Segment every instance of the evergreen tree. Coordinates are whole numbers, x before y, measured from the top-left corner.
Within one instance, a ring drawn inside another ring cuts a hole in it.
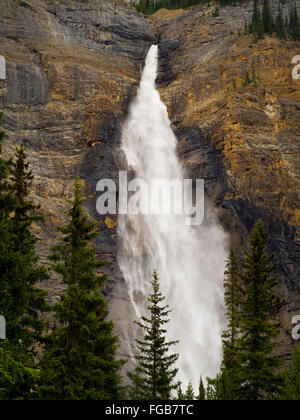
[[[283,8],[279,7],[278,16],[277,14],[275,25],[275,30],[277,38],[286,39],[286,28],[285,23],[283,17],[282,9]]]
[[[177,392],[177,400],[183,401],[185,399],[185,395],[182,388],[182,383],[180,382],[178,383]]]
[[[240,337],[240,319],[241,317],[240,310],[242,295],[242,288],[240,284],[240,274],[236,257],[232,248],[227,261],[227,265],[225,273],[224,285],[225,297],[225,302],[227,310],[226,315],[228,325],[227,330],[224,331],[222,335],[223,341],[223,348],[222,375],[226,371],[231,384],[232,394],[232,399],[238,394],[240,387],[239,375],[240,355],[240,345],[239,341]]]
[[[96,235],[95,224],[89,223],[83,208],[84,199],[79,182],[76,181],[73,190],[73,199],[69,201],[71,207],[67,212],[70,222],[59,230],[63,236],[61,243],[53,248],[53,254],[49,257],[53,262],[54,269],[61,277],[63,282],[67,287],[66,291],[53,309],[57,326],[48,338],[44,356],[41,366],[41,377],[40,398],[45,399],[70,400],[95,400],[118,399],[121,391],[120,382],[120,371],[123,361],[116,360],[116,354],[118,337],[113,333],[114,326],[112,322],[107,321],[108,312],[108,304],[100,290],[104,283],[105,276],[98,273],[99,268],[106,263],[97,261],[95,248],[90,243]]]
[[[34,382],[37,376],[36,357],[36,345],[41,339],[44,324],[40,319],[40,313],[46,310],[45,292],[36,287],[36,283],[48,278],[46,270],[36,267],[38,259],[35,249],[36,238],[31,232],[31,211],[34,206],[32,202],[30,207],[26,208],[27,202],[26,196],[30,191],[31,180],[27,178],[28,173],[26,164],[19,166],[20,161],[18,153],[16,162],[0,158],[0,314],[6,318],[6,341],[0,343],[0,394],[2,399],[27,399],[32,398],[34,389]],[[24,206],[22,213],[22,236],[19,229],[21,224],[17,216],[22,206]],[[18,190],[17,184],[22,184],[23,190]],[[0,144],[5,134],[0,133]],[[9,173],[13,174],[12,179],[8,178]]]
[[[235,390],[233,386],[233,383],[229,375],[228,371],[224,370],[213,379],[207,378],[206,400],[223,400],[221,401],[235,400],[239,399],[235,393]]]
[[[199,394],[197,398],[197,399],[203,401],[201,400],[206,400],[206,392],[202,377],[200,377],[199,390]]]
[[[36,286],[49,278],[47,270],[43,267],[37,267],[39,258],[36,252],[37,237],[31,231],[33,221],[42,220],[42,217],[36,214],[40,207],[29,198],[32,182],[34,178],[27,162],[27,156],[23,144],[16,150],[15,159],[9,169],[11,175],[9,188],[15,199],[15,204],[13,213],[10,219],[10,230],[13,240],[13,250],[16,255],[21,256],[21,260],[22,264],[19,272],[10,277],[7,284],[6,291],[9,295],[9,302],[4,298],[4,302],[7,319],[7,334],[11,342],[20,343],[20,339],[26,349],[41,341],[45,324],[41,319],[40,314],[46,312],[48,308],[46,302],[46,292]]]
[[[170,347],[177,344],[177,341],[166,342],[166,330],[164,327],[169,321],[168,316],[171,312],[168,306],[163,306],[162,303],[165,299],[160,290],[158,274],[154,272],[152,284],[153,291],[148,300],[149,304],[148,309],[150,313],[150,318],[142,317],[142,321],[137,324],[143,329],[144,335],[144,340],[137,340],[137,346],[141,354],[137,356],[138,364],[134,373],[128,374],[132,382],[131,395],[134,399],[157,400],[164,400],[170,399],[172,390],[178,389],[178,383],[173,383],[178,371],[174,366],[179,357],[178,354],[169,354]]]
[[[258,24],[257,27],[257,33],[256,31],[257,37],[259,40],[264,39],[264,33],[265,33],[264,29],[264,25],[262,19],[261,19]]]
[[[253,11],[251,27],[251,32],[258,32],[258,26],[260,22],[261,18],[259,6],[258,0],[254,0]]]
[[[185,395],[185,400],[191,401],[195,400],[195,396],[193,386],[191,382],[189,382]]]
[[[37,388],[39,373],[37,368],[28,366],[28,355],[21,346],[13,345],[7,340],[0,344],[0,400],[29,400],[34,399]]]
[[[288,26],[289,33],[293,40],[295,41],[300,40],[300,25],[296,4],[294,4],[290,12],[290,16]]]
[[[274,347],[274,340],[279,334],[279,322],[277,321],[282,305],[276,291],[278,280],[276,273],[276,266],[273,255],[269,255],[266,248],[268,242],[263,223],[260,219],[256,224],[249,238],[250,249],[245,252],[245,260],[243,264],[242,280],[245,287],[244,294],[241,303],[241,321],[240,325],[241,331],[241,363],[240,367],[241,387],[241,398],[247,400],[256,400],[275,397],[280,391],[280,377],[274,372],[280,365],[280,359],[272,354]]]
[[[272,35],[273,31],[273,25],[274,27],[272,13],[271,8],[269,2],[269,0],[264,0],[263,5],[262,18],[264,30],[264,33],[269,33],[267,34]]]
[[[300,400],[300,344],[297,345],[296,350],[293,358],[293,362],[284,374],[284,387],[283,394],[281,399],[286,400]]]
[[[13,198],[11,194],[8,190],[8,180],[7,182],[9,172],[9,168],[11,164],[11,160],[6,160],[1,157],[2,151],[2,145],[5,133],[0,129],[0,222],[2,225],[6,223],[8,215],[9,215],[13,208]],[[0,112],[0,126],[1,128],[1,123],[3,114]]]

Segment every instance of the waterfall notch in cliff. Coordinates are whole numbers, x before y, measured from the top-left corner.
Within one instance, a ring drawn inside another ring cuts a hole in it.
[[[172,310],[170,323],[168,327],[168,338],[181,340],[176,350],[180,355],[178,366],[180,370],[178,377],[186,385],[190,379],[196,387],[200,377],[214,376],[218,370],[221,357],[221,331],[224,325],[223,285],[224,261],[226,256],[225,235],[212,210],[207,211],[205,223],[199,226],[186,226],[184,215],[164,214],[132,215],[129,208],[129,215],[119,215],[118,234],[120,243],[118,255],[119,266],[127,283],[129,292],[137,317],[145,313],[151,282],[153,270],[158,270],[162,289]],[[147,56],[137,96],[131,105],[128,118],[124,124],[122,132],[121,149],[126,158],[128,168],[139,178],[150,184],[152,179],[183,180],[184,172],[176,152],[177,140],[170,125],[167,108],[161,100],[155,84],[158,67],[158,46],[152,46]],[[168,195],[161,200],[171,200]]]

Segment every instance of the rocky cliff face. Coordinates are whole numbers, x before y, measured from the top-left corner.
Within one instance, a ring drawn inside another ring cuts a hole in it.
[[[292,56],[300,54],[299,45],[268,38],[253,45],[251,36],[243,33],[245,15],[251,17],[251,7],[221,8],[220,17],[211,18],[212,8],[200,6],[188,11],[159,11],[152,19],[145,19],[119,0],[115,13],[111,1],[91,0],[87,3],[65,0],[0,0],[0,52],[7,60],[7,80],[0,85],[0,107],[4,112],[4,127],[7,134],[4,152],[11,154],[15,146],[23,141],[27,147],[35,177],[34,196],[41,203],[47,224],[35,228],[40,239],[39,250],[44,261],[53,241],[54,225],[63,222],[65,216],[58,211],[66,208],[65,197],[69,195],[74,176],[79,175],[88,197],[87,208],[92,218],[99,221],[101,233],[98,238],[99,256],[110,259],[110,276],[106,290],[121,339],[121,356],[131,357],[127,342],[133,339],[125,326],[132,322],[133,316],[125,284],[116,264],[116,217],[100,218],[95,211],[97,180],[104,178],[118,179],[118,144],[121,124],[126,115],[129,103],[136,91],[145,54],[150,44],[160,41],[160,72],[158,80],[161,96],[168,107],[171,120],[179,141],[179,153],[189,174],[195,178],[205,178],[207,196],[218,208],[221,222],[230,233],[235,247],[245,246],[247,235],[258,217],[262,217],[270,230],[272,250],[276,252],[280,261],[281,291],[288,301],[283,315],[284,331],[280,341],[280,352],[291,354],[291,316],[300,311],[299,265],[300,213],[299,196],[300,192],[299,151],[300,121],[300,82],[291,78]],[[62,289],[60,282],[54,279],[47,284],[52,302],[58,297]],[[247,71],[257,79],[246,86],[241,86]]]
[[[191,177],[205,179],[207,196],[218,206],[221,221],[231,234],[232,244],[237,249],[246,245],[247,236],[258,218],[262,218],[268,227],[271,241],[270,251],[275,252],[278,258],[281,277],[280,290],[287,302],[283,315],[284,331],[280,340],[280,351],[287,353],[292,352],[291,327],[292,316],[300,312],[300,219],[300,148],[299,144],[300,130],[300,81],[293,80],[291,73],[292,67],[292,57],[300,53],[299,44],[267,37],[254,45],[252,35],[244,34],[245,18],[250,21],[253,10],[251,6],[221,8],[219,18],[211,17],[214,7],[198,7],[191,11],[159,11],[152,20],[160,39],[161,51],[161,68],[160,81],[162,98],[168,106],[171,119],[179,141],[179,152]],[[253,81],[243,87],[247,72]],[[286,12],[292,4],[286,3]]]

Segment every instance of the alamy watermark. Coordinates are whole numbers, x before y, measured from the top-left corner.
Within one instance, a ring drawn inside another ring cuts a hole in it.
[[[0,56],[0,80],[5,80],[6,78],[6,62],[5,58],[1,55]]]
[[[96,207],[99,214],[104,215],[108,214],[113,215],[119,214],[136,216],[140,214],[145,215],[185,215],[185,225],[193,226],[202,224],[204,220],[204,179],[196,179],[194,187],[192,179],[152,179],[148,181],[140,178],[136,178],[128,182],[128,175],[126,171],[121,171],[119,174],[119,189],[113,180],[109,179],[102,179],[97,184],[96,191],[102,193],[97,200]],[[117,206],[117,195],[119,200]]]
[[[6,338],[6,321],[4,317],[5,316],[0,316],[0,340],[5,340]]]
[[[295,65],[292,70],[292,78],[295,80],[299,80],[300,78],[300,55],[297,55],[292,58],[292,64],[296,64]]]
[[[292,331],[292,338],[297,341],[298,340],[300,339],[300,315],[295,315],[292,319],[292,324],[295,325]]]

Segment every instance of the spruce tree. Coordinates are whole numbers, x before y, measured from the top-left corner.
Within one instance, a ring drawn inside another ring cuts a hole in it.
[[[29,198],[34,177],[30,169],[25,149],[22,145],[16,149],[15,158],[10,167],[10,181],[9,188],[15,199],[15,203],[14,210],[10,219],[10,230],[13,240],[13,249],[16,254],[21,256],[22,262],[20,273],[15,273],[9,280],[6,290],[12,299],[9,303],[5,300],[6,304],[7,322],[7,333],[11,342],[20,343],[20,339],[26,350],[42,340],[42,336],[45,324],[40,315],[48,310],[46,302],[46,292],[36,286],[49,278],[49,274],[45,268],[37,266],[39,259],[36,250],[37,237],[31,231],[33,222],[42,220],[41,216],[37,214],[41,206],[35,204],[33,200]]]
[[[281,387],[280,377],[276,374],[276,370],[280,365],[280,358],[273,355],[274,345],[274,339],[279,335],[279,325],[278,318],[282,304],[276,290],[278,279],[273,255],[269,255],[267,249],[268,240],[265,231],[263,222],[259,220],[255,225],[249,238],[250,249],[245,251],[245,260],[243,264],[242,280],[244,285],[244,293],[241,303],[241,338],[240,342],[241,350],[240,376],[241,380],[241,399],[250,400],[257,400],[276,397],[280,391]]]
[[[264,30],[264,32],[270,34],[268,35],[272,35],[273,29],[274,23],[273,25],[273,20],[271,8],[269,2],[269,0],[264,0],[263,5],[262,18]]]
[[[192,382],[189,382],[188,385],[185,395],[185,400],[191,401],[195,400],[195,396],[193,387]]]
[[[12,344],[7,340],[0,344],[0,400],[31,400],[35,398],[39,376],[39,370],[32,363],[28,363],[28,355],[22,347]]]
[[[287,37],[286,30],[285,22],[284,22],[282,9],[283,8],[279,7],[278,15],[277,15],[275,24],[275,28],[276,36],[281,39],[285,39],[285,41]]]
[[[242,295],[242,288],[240,284],[240,274],[236,257],[232,248],[227,261],[224,282],[224,288],[226,309],[227,329],[222,333],[223,345],[223,358],[220,372],[216,378],[209,380],[210,392],[211,396],[214,395],[215,399],[228,400],[234,400],[239,399],[240,385],[240,374],[239,370],[240,362],[240,319],[241,315],[240,310]]]
[[[44,323],[40,319],[40,315],[47,307],[45,300],[45,292],[35,286],[47,277],[47,273],[44,269],[36,267],[38,259],[35,249],[36,238],[31,232],[31,212],[34,206],[27,208],[22,212],[24,225],[21,234],[19,229],[20,225],[17,215],[20,209],[21,201],[26,208],[27,201],[26,196],[30,193],[31,177],[27,178],[28,173],[24,155],[23,166],[16,170],[20,162],[18,152],[16,153],[16,162],[11,159],[5,160],[0,157],[0,314],[6,318],[6,340],[0,343],[0,394],[2,399],[29,399],[33,397],[37,374],[36,358],[37,352],[36,346],[41,340]],[[19,194],[16,185],[22,183],[24,191]],[[0,132],[0,153],[2,150],[2,141],[4,133]]]
[[[295,41],[300,40],[300,24],[297,9],[296,4],[294,4],[290,11],[290,16],[288,26],[289,33],[293,40]]]
[[[66,290],[57,304],[53,308],[56,327],[48,337],[41,368],[40,399],[73,400],[96,400],[117,399],[121,396],[120,371],[123,361],[116,360],[116,354],[118,338],[113,332],[114,324],[106,319],[109,313],[107,301],[99,289],[104,286],[105,275],[99,273],[99,269],[106,263],[96,259],[96,250],[91,244],[96,234],[96,227],[94,223],[90,223],[83,208],[84,199],[79,182],[76,181],[73,190],[73,198],[69,202],[70,207],[67,213],[69,220],[68,225],[58,228],[62,235],[61,242],[53,248],[53,253],[50,257],[55,270],[61,277],[62,281],[66,286]]]
[[[285,371],[283,376],[284,378],[284,386],[283,393],[281,399],[286,400],[300,400],[300,344],[297,344],[296,351],[293,357],[293,361],[289,368]]]
[[[239,399],[236,393],[234,388],[232,379],[227,370],[223,370],[213,379],[207,378],[206,400],[223,400],[221,401],[235,400]]]
[[[0,223],[5,224],[7,220],[8,214],[12,211],[13,207],[13,198],[11,194],[8,190],[8,180],[9,168],[11,164],[11,159],[7,160],[1,157],[2,153],[2,145],[5,134],[5,132],[1,130],[1,123],[3,114],[0,112]]]
[[[168,317],[171,311],[168,305],[162,306],[165,298],[160,291],[160,286],[157,272],[154,272],[152,284],[153,292],[148,299],[148,309],[150,314],[150,318],[142,317],[142,322],[138,322],[144,333],[144,340],[137,340],[137,346],[141,354],[137,356],[138,364],[134,373],[129,373],[128,375],[132,382],[131,393],[132,398],[136,399],[153,400],[167,400],[171,398],[171,394],[173,390],[178,389],[178,383],[174,383],[178,370],[174,366],[179,356],[178,354],[169,354],[170,347],[176,345],[178,341],[166,341],[166,330],[164,326],[169,322]]]
[[[199,394],[197,398],[197,399],[202,401],[206,399],[206,392],[202,377],[200,377],[199,388]]]
[[[260,11],[259,7],[258,0],[254,0],[253,11],[251,27],[251,32],[257,33],[258,31],[258,26],[261,19]]]
[[[177,400],[183,401],[185,399],[185,395],[182,388],[182,383],[180,382],[178,383],[177,392]]]
[[[222,371],[226,370],[232,382],[232,386],[235,384],[238,391],[239,388],[238,373],[239,365],[240,347],[239,343],[240,333],[240,316],[241,318],[240,310],[242,295],[242,289],[240,283],[240,274],[236,257],[233,249],[231,248],[227,263],[224,282],[225,302],[227,310],[226,313],[227,325],[227,330],[224,331],[222,335],[223,341],[223,352]]]

